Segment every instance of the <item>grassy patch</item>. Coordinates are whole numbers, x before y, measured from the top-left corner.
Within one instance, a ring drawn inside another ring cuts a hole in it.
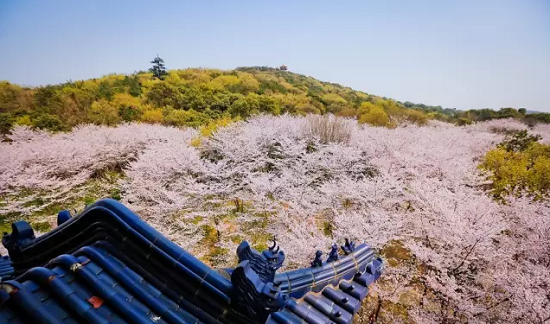
[[[206,224],[207,225],[202,225],[201,228],[203,231],[204,238],[201,241],[202,244],[212,245],[218,243],[220,234],[213,226]]]
[[[63,202],[54,202],[47,205],[42,208],[38,211],[32,214],[31,218],[42,216],[48,216],[55,215],[61,211],[62,210],[67,209],[67,205],[72,205],[72,201],[67,201]]]
[[[342,206],[347,209],[351,208],[352,206],[353,208],[353,200],[350,198],[344,198],[342,201]]]
[[[323,225],[323,232],[325,236],[329,237],[333,237],[334,225],[331,223],[333,222],[324,222]]]
[[[325,236],[329,237],[333,237],[334,230],[336,229],[331,214],[330,216],[329,212],[325,212],[321,211],[321,212],[315,215],[314,216],[317,227]]]
[[[43,205],[47,203],[47,201],[40,197],[37,197],[23,204],[24,207],[29,207],[36,206],[38,207]]]
[[[51,224],[49,222],[31,221],[30,224],[34,231],[45,233],[50,231],[52,228]]]
[[[258,232],[251,236],[251,242],[250,242],[252,247],[259,251],[262,251],[268,249],[268,241],[272,239],[273,239],[273,235],[270,234],[265,232]]]
[[[119,188],[114,188],[110,190],[110,198],[114,199],[118,201],[122,200],[121,191]]]
[[[253,220],[248,221],[242,225],[244,231],[249,231],[257,229],[266,229],[269,224],[269,220],[272,215],[273,217],[273,214],[268,212],[260,212],[262,213],[258,213],[254,214],[254,216]]]
[[[197,225],[205,218],[202,216],[195,216],[191,221],[192,224]]]
[[[11,224],[21,220],[28,221],[31,225],[34,230],[42,233],[47,232],[51,230],[51,224],[47,221],[42,220],[38,220],[37,217],[30,217],[19,212],[11,212],[0,215],[0,233],[11,233]]]
[[[245,240],[243,236],[239,235],[232,235],[230,238],[231,241],[236,244],[239,244]]]
[[[12,209],[28,209],[24,212],[13,212],[0,214],[0,230],[4,232],[11,232],[11,222],[22,220],[28,221],[35,231],[46,232],[51,230],[51,223],[45,218],[48,216],[53,216],[65,209],[74,210],[82,210],[85,206],[94,202],[102,198],[108,197],[119,200],[123,197],[119,187],[119,180],[125,176],[121,173],[113,170],[105,170],[88,181],[72,190],[74,196],[55,198],[44,198],[52,194],[51,193],[40,189],[22,188],[15,194],[2,197],[2,206],[12,206]]]
[[[11,223],[12,223],[22,218],[24,216],[19,212],[8,212],[10,213],[1,214],[0,217],[0,232],[5,233],[10,233],[11,231]]]
[[[409,261],[412,259],[412,254],[410,250],[404,246],[402,241],[396,240],[392,240],[387,243],[382,250],[381,254],[386,261],[390,266],[395,267],[399,266],[401,263]]]
[[[204,236],[199,242],[201,250],[207,250],[200,259],[202,261],[213,267],[215,267],[224,262],[226,258],[230,251],[228,249],[218,246],[220,239],[221,234],[214,226],[207,224],[200,226]]]

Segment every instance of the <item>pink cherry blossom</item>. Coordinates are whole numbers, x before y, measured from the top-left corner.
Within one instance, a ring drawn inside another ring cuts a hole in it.
[[[199,146],[191,145],[199,134],[196,130],[139,124],[122,125],[115,128],[86,125],[65,134],[49,134],[16,127],[9,143],[0,143],[0,196],[7,197],[0,207],[1,214],[16,210],[31,214],[41,207],[26,207],[25,203],[39,195],[60,200],[81,195],[92,177],[102,170],[112,168],[123,171],[125,176],[121,181],[123,202],[167,236],[188,249],[196,248],[203,235],[198,224],[188,221],[199,216],[207,223],[230,212],[235,213],[234,221],[241,224],[254,221],[259,212],[270,215],[265,231],[276,236],[291,263],[286,267],[308,266],[316,249],[328,251],[331,244],[347,237],[368,243],[381,250],[391,242],[400,242],[426,270],[420,275],[402,267],[386,267],[383,278],[393,289],[372,288],[384,299],[398,303],[400,294],[410,289],[411,280],[419,280],[445,302],[452,311],[438,312],[420,305],[409,306],[409,317],[419,323],[465,322],[472,323],[550,323],[550,206],[548,202],[534,202],[524,198],[510,198],[507,204],[500,204],[490,198],[483,189],[485,181],[476,168],[482,156],[504,138],[503,130],[526,129],[525,125],[512,120],[495,120],[463,127],[433,121],[425,128],[408,125],[392,129],[363,126],[350,119],[338,119],[338,141],[326,141],[333,135],[321,134],[312,125],[311,118],[286,116],[259,116],[218,129],[211,137],[202,138]],[[223,236],[218,246],[229,249],[229,259],[237,245],[224,234],[232,224],[213,222]],[[538,125],[529,131],[542,135],[544,142],[550,142],[550,128],[546,125]],[[235,212],[232,203],[236,198],[245,202],[247,209]],[[36,195],[17,196],[24,189],[36,190]],[[322,227],[323,221],[331,224],[331,232],[327,234]],[[247,238],[245,231],[232,234]]]

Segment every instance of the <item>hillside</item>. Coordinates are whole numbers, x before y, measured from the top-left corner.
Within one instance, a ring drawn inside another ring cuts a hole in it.
[[[213,120],[246,118],[259,113],[278,115],[286,113],[296,115],[332,113],[336,115],[357,118],[361,123],[392,128],[403,123],[425,124],[431,118],[463,125],[494,119],[515,118],[533,124],[537,122],[550,123],[550,113],[526,114],[525,109],[503,108],[497,111],[490,109],[459,111],[455,109],[398,101],[355,90],[338,84],[320,81],[314,78],[283,70],[266,67],[243,67],[233,70],[199,69],[171,70],[156,77],[151,72],[139,72],[129,75],[113,74],[98,78],[33,88],[26,88],[0,80],[0,133],[7,133],[15,125],[23,125],[55,131],[66,131],[79,124],[88,123],[112,126],[120,123],[137,121],[176,126],[197,126],[207,124]]]
[[[383,126],[393,126],[405,120],[421,124],[426,122],[427,116],[419,110],[409,109],[395,101],[351,89],[334,83],[322,82],[313,78],[287,71],[257,68],[240,68],[235,70],[191,69],[170,71],[160,79],[154,78],[152,73],[141,72],[130,75],[110,75],[100,78],[34,88],[25,88],[5,82],[0,82],[0,130],[5,133],[15,124],[24,125],[57,131],[65,130],[82,123],[113,125],[123,122],[138,121],[178,126],[196,126],[221,117],[230,118],[246,118],[259,112],[277,115],[286,113],[301,115],[312,113],[331,113],[343,116],[356,116],[366,122]],[[365,103],[370,105],[360,110]]]

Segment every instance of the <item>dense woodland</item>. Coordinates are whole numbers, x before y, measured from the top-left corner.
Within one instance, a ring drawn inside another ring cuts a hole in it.
[[[525,115],[525,109],[504,108],[498,111],[488,109],[464,111],[408,102],[402,102],[361,92],[337,84],[325,82],[278,68],[260,67],[244,67],[226,71],[211,69],[191,69],[166,71],[162,59],[157,57],[152,61],[153,67],[147,72],[139,72],[129,75],[112,74],[99,78],[31,88],[23,87],[7,82],[0,82],[0,132],[7,133],[15,125],[23,125],[55,131],[66,131],[79,124],[90,123],[113,126],[120,123],[137,121],[177,126],[199,126],[220,118],[245,118],[260,113],[277,115],[287,113],[297,115],[330,113],[341,116],[355,117],[362,123],[393,128],[403,122],[411,122],[422,126],[431,118],[463,125],[496,118],[514,118],[550,122],[550,114]]]

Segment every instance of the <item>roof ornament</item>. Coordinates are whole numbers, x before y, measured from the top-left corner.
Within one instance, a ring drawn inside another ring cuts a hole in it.
[[[7,250],[11,256],[16,255],[24,245],[32,242],[35,238],[34,232],[32,228],[28,222],[24,221],[19,221],[12,224],[12,233],[10,234],[4,233],[2,240],[2,243]]]
[[[57,216],[57,225],[59,226],[66,222],[67,221],[72,218],[72,216],[69,210],[63,210],[59,212]]]
[[[120,306],[110,308],[121,318],[137,316],[136,322],[164,319],[171,322],[207,322],[212,319],[223,318],[226,324],[246,323],[250,324],[273,323],[299,324],[305,322],[350,324],[368,293],[368,287],[379,278],[383,268],[383,262],[366,243],[358,245],[348,239],[341,247],[346,255],[339,255],[339,243],[333,243],[326,259],[322,251],[317,251],[311,266],[276,274],[285,261],[285,254],[274,237],[261,253],[245,241],[238,246],[237,255],[240,262],[236,268],[213,269],[168,240],[120,203],[111,199],[103,199],[89,206],[70,220],[66,212],[59,217],[62,225],[36,239],[32,229],[27,222],[14,222],[12,234],[4,234],[3,241],[11,256],[0,256],[0,322],[16,313],[23,318],[30,317],[57,323],[64,314],[70,314],[71,303],[90,304],[99,311],[109,303]],[[63,282],[51,273],[58,264],[78,282],[75,290],[88,285],[98,294],[89,298],[88,293],[66,295]],[[141,314],[139,305],[121,304],[107,282],[119,282],[113,289],[125,289],[129,297],[141,300],[151,307],[151,318]],[[32,293],[33,285],[23,285],[31,280],[55,298],[42,299]],[[141,281],[145,284],[158,288],[165,298],[158,298],[140,286]],[[179,313],[164,312],[174,301],[182,306]],[[25,298],[12,298],[16,291]],[[75,312],[74,322],[82,322]],[[66,309],[58,315],[57,309]],[[125,268],[119,272],[119,264]],[[101,273],[102,279],[96,278]]]
[[[315,256],[315,258],[311,264],[311,267],[315,268],[316,267],[321,267],[323,262],[322,259],[323,252],[321,250],[317,250]]]
[[[247,241],[243,241],[237,248],[237,255],[240,263],[246,260],[250,261],[250,266],[259,276],[263,282],[273,282],[276,272],[282,265],[285,259],[285,255],[283,251],[281,251],[274,237],[272,241],[273,245],[269,247],[261,253],[251,247]]]
[[[355,244],[354,242],[349,240],[349,238],[346,238],[345,241],[345,245],[340,247],[342,248],[342,249],[346,256],[354,252],[355,250]]]
[[[234,288],[232,301],[236,308],[240,309],[245,312],[251,317],[264,322],[270,314],[283,308],[289,296],[282,293],[280,288],[281,282],[274,282],[276,272],[283,264],[285,257],[284,253],[277,244],[275,238],[272,239],[273,244],[261,253],[251,247],[247,241],[242,242],[237,249],[237,254],[240,263],[231,273],[231,281]]]
[[[339,259],[339,255],[338,252],[339,248],[337,244],[335,243],[334,243],[331,248],[331,250],[327,258],[326,262],[329,263],[336,261]]]

